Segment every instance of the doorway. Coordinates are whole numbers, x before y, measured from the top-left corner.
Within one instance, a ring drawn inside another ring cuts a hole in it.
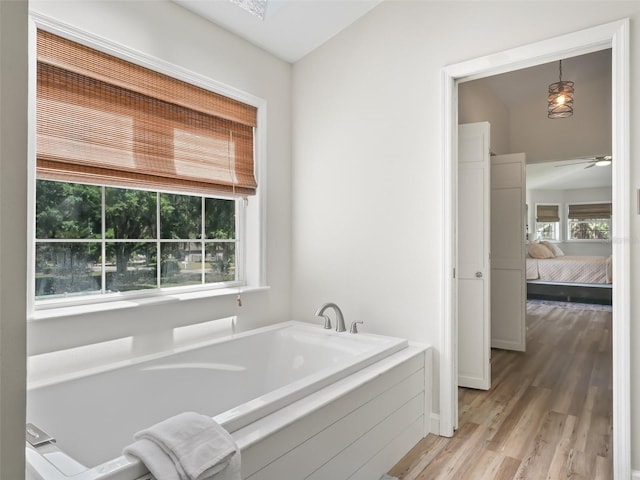
[[[612,48],[613,96],[612,154],[616,160],[613,167],[613,189],[612,208],[614,221],[612,227],[613,261],[618,267],[614,270],[613,286],[613,379],[614,410],[613,415],[614,478],[629,478],[631,474],[630,463],[630,416],[629,353],[630,305],[629,266],[630,250],[629,243],[630,191],[626,181],[629,170],[629,53],[628,47],[629,20],[622,20],[510,50],[508,54],[504,52],[446,67],[443,72],[444,109],[443,114],[444,136],[443,154],[444,188],[444,213],[443,306],[440,365],[440,435],[452,436],[457,420],[457,281],[454,274],[457,252],[455,240],[457,180],[457,89],[459,81],[480,78],[562,59],[566,57],[589,53],[608,48]]]

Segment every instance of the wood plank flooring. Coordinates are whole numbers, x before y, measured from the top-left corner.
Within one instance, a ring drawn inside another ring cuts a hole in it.
[[[403,480],[450,479],[467,480],[558,479],[612,479],[612,379],[611,312],[531,304],[527,308],[527,353],[499,350],[492,350],[492,389],[487,391],[459,388],[459,427],[452,439],[430,435],[419,442],[388,474]]]

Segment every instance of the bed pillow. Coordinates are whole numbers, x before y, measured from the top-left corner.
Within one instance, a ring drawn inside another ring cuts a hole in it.
[[[555,244],[551,243],[547,241],[539,242],[542,244],[546,247],[552,252],[555,257],[564,256],[564,252],[560,249],[560,247]]]
[[[553,252],[543,244],[534,242],[530,242],[528,245],[528,251],[529,255],[533,258],[542,259],[549,258],[553,258],[554,256]]]

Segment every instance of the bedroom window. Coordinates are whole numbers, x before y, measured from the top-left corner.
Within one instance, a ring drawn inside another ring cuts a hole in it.
[[[611,203],[588,203],[586,204],[569,204],[568,209],[568,238],[571,240],[609,240],[610,236],[611,210]]]
[[[241,249],[245,234],[241,217],[247,197],[256,194],[257,184],[254,173],[254,135],[257,122],[257,108],[39,30],[37,43],[36,166],[36,223],[34,288],[36,299],[145,290],[176,286],[221,286],[244,283]]]
[[[560,231],[559,204],[536,204],[536,240],[558,241],[560,240],[559,233]]]

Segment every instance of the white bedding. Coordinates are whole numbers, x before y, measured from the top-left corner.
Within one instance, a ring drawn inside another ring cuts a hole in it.
[[[608,284],[612,283],[612,273],[611,256],[607,257],[597,256],[557,256],[559,257],[541,259],[527,258],[526,273],[527,280],[535,280],[564,283]]]

